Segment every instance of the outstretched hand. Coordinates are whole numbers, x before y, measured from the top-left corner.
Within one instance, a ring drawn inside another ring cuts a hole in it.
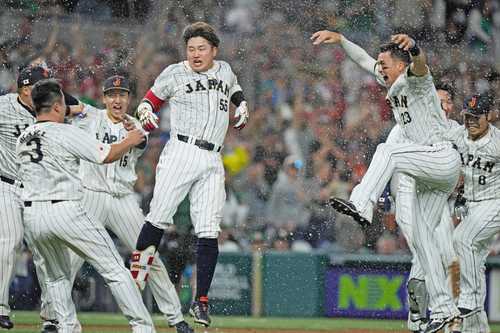
[[[313,45],[326,44],[337,44],[341,42],[342,36],[340,33],[330,31],[326,30],[322,30],[324,31],[319,31],[314,33],[311,37],[310,39],[313,41]]]

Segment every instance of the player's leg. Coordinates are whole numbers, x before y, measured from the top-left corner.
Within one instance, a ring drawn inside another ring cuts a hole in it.
[[[110,196],[102,192],[97,192],[91,191],[84,189],[83,193],[83,197],[81,202],[85,210],[90,217],[93,222],[99,223],[105,227],[106,227],[109,220],[109,216],[108,211],[110,203]],[[83,265],[85,261],[82,257],[78,255],[71,251],[71,280],[73,284],[78,273]]]
[[[438,245],[439,247],[443,265],[447,270],[446,272],[448,284],[452,293],[453,299],[457,300],[459,293],[459,278],[460,270],[459,261],[453,245],[453,239],[454,227],[450,209],[451,209],[448,201],[443,210],[440,223],[436,229],[437,237],[439,240]]]
[[[425,273],[426,288],[429,294],[429,300],[431,312],[430,322],[425,331],[427,333],[432,333],[437,331],[458,316],[459,312],[453,301],[450,290],[447,285],[446,274],[439,253],[438,241],[435,231],[440,222],[443,210],[447,200],[448,194],[440,191],[433,191],[417,184],[417,195],[415,203],[415,220],[413,224],[413,233],[415,249],[422,267]]]
[[[390,186],[395,199],[395,214],[398,225],[406,240],[412,256],[412,265],[407,285],[409,308],[407,327],[412,332],[419,332],[427,321],[427,313],[429,302],[429,298],[425,284],[425,275],[422,269],[413,245],[412,228],[414,204],[416,199],[416,183],[414,178],[397,172],[392,178]]]
[[[134,250],[141,228],[143,224],[144,216],[135,197],[131,194],[120,198],[112,198],[112,203],[109,208],[109,220],[107,227],[128,247],[130,251]],[[162,261],[156,253],[150,271],[149,285],[160,311],[164,314],[167,321],[170,326],[186,326],[182,313],[180,301],[175,288],[170,279],[167,271]]]
[[[9,300],[9,288],[13,277],[16,255],[22,245],[23,235],[22,212],[15,191],[14,186],[0,181],[0,273],[0,327],[10,329],[13,325],[9,318],[10,313]]]
[[[441,187],[446,189],[454,187],[457,181],[460,164],[460,158],[456,150],[449,146],[436,147],[411,144],[384,144],[379,144],[368,169],[361,182],[353,189],[349,203],[336,198],[332,199],[331,203],[333,207],[343,213],[350,215],[361,224],[371,223],[374,208],[385,186],[395,172],[402,172],[415,178],[420,182],[429,183],[436,187]]]
[[[484,322],[480,320],[481,316],[471,316],[475,311],[483,311],[486,293],[485,262],[489,252],[489,247],[493,241],[495,234],[500,231],[500,200],[488,200],[479,202],[468,202],[468,213],[465,219],[459,224],[455,230],[454,239],[454,244],[461,263],[460,288],[461,292],[459,297],[458,306],[464,317],[464,327],[470,327],[475,325],[484,326]],[[470,331],[478,332],[481,327],[472,327]]]
[[[103,278],[110,289],[121,310],[128,319],[134,332],[154,332],[153,322],[144,304],[140,293],[128,270],[124,266],[123,260],[117,251],[113,242],[108,233],[100,223],[91,220],[79,202],[65,201],[57,204],[57,209],[62,212],[60,217],[56,217],[54,222],[57,228],[54,232],[66,245],[92,265]]]
[[[206,152],[193,145],[183,143],[175,140],[171,140],[167,144],[160,157],[156,172],[156,181],[152,200],[150,204],[150,211],[146,218],[136,243],[136,251],[133,251],[130,270],[134,279],[140,288],[144,288],[146,281],[148,277],[150,268],[164,232],[167,225],[173,223],[173,217],[178,206],[188,193],[193,183],[198,177],[202,168],[201,162],[202,158],[201,153]]]
[[[57,332],[68,333],[73,333],[78,330],[79,325],[76,315],[76,310],[71,296],[72,286],[70,280],[70,266],[69,249],[55,237],[51,230],[53,229],[52,222],[53,216],[48,212],[52,203],[38,203],[24,210],[26,230],[25,236],[34,254],[39,257],[39,261],[43,263],[43,280],[46,285],[46,290],[47,296],[51,301],[50,307],[54,314],[53,318],[57,319]]]
[[[220,155],[209,152],[206,153],[212,155],[207,170],[197,182],[193,186],[190,192],[189,197],[191,204],[191,217],[197,238],[196,251],[196,279],[197,283],[195,299],[191,307],[190,312],[195,318],[195,322],[208,326],[210,322],[208,307],[208,294],[214,274],[218,256],[218,235],[220,231],[220,224],[222,217],[222,212],[226,196],[224,184],[224,171]]]

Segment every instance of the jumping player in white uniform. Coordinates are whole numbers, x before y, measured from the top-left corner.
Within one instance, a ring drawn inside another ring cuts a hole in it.
[[[135,170],[137,161],[146,146],[146,139],[143,145],[135,146],[118,161],[101,165],[81,160],[80,172],[83,188],[83,207],[93,220],[102,223],[104,227],[110,230],[133,252],[144,220],[144,216],[135,196],[133,187],[137,178]],[[127,131],[140,126],[139,122],[126,114],[130,100],[129,94],[130,90],[128,79],[122,76],[115,75],[106,79],[103,86],[103,102],[107,109],[101,110],[85,104],[84,113],[74,118],[72,123],[95,136],[100,142],[110,144],[121,141],[127,136]],[[165,316],[169,325],[176,327],[178,333],[194,333],[184,320],[181,309],[181,305],[175,288],[170,280],[166,269],[160,258],[156,255],[152,265],[150,281],[150,287],[160,310]],[[76,275],[85,260],[77,255],[72,262],[72,276]]]
[[[48,71],[40,66],[27,67],[20,72],[17,82],[18,89],[16,93],[7,94],[0,97],[0,227],[0,328],[10,329],[14,326],[9,317],[10,312],[9,301],[9,287],[13,277],[16,254],[22,246],[24,232],[22,218],[23,206],[20,198],[23,185],[19,180],[15,152],[17,138],[21,135],[24,130],[35,122],[35,116],[31,99],[31,91],[33,84],[42,79],[49,77]],[[43,320],[42,332],[56,332],[55,315],[51,310],[45,287],[45,270],[40,256],[34,250],[33,257],[41,292],[41,309],[40,316]]]
[[[484,305],[486,298],[485,262],[488,255],[495,236],[500,230],[500,130],[489,123],[492,100],[486,95],[475,95],[465,100],[463,109],[464,125],[449,132],[449,137],[457,146],[462,158],[464,178],[464,196],[466,200],[467,212],[464,219],[458,224],[453,235],[454,243],[461,264],[460,287],[460,294],[458,302],[458,307],[464,319],[462,333],[489,333],[490,331]]]
[[[447,324],[453,322],[452,332],[460,332],[461,315],[454,302],[446,281],[446,275],[440,256],[435,255],[439,252],[438,241],[434,232],[440,221],[443,210],[458,181],[460,170],[460,157],[451,144],[443,139],[443,135],[449,128],[449,124],[441,107],[425,57],[413,39],[405,35],[395,35],[391,37],[391,43],[381,46],[377,62],[362,49],[337,33],[328,31],[321,31],[313,34],[314,44],[329,43],[338,43],[350,49],[354,60],[371,73],[388,89],[387,100],[393,112],[396,122],[400,125],[403,137],[410,143],[404,144],[380,144],[362,181],[354,188],[349,202],[338,198],[332,198],[330,204],[340,212],[351,216],[364,226],[371,223],[374,208],[380,196],[393,174],[400,172],[415,178],[417,190],[415,207],[411,216],[415,248],[425,273],[427,289],[430,297],[431,319],[424,332],[429,333],[437,332]]]
[[[38,121],[26,129],[18,139],[16,149],[17,160],[20,165],[19,176],[23,183],[22,198],[24,202],[24,219],[25,235],[29,243],[42,257],[46,266],[46,276],[47,292],[52,302],[58,323],[58,333],[72,333],[76,324],[75,308],[71,298],[71,274],[70,249],[87,260],[105,280],[122,311],[129,320],[133,332],[155,332],[152,320],[142,300],[141,295],[104,227],[91,219],[85,211],[81,202],[83,193],[78,171],[81,160],[97,163],[109,163],[118,160],[133,147],[144,142],[144,133],[139,130],[129,131],[126,138],[118,143],[110,145],[100,143],[90,134],[72,125],[63,123],[66,112],[66,106],[60,85],[54,80],[42,80],[33,85],[32,98]]]
[[[425,284],[425,274],[421,266],[413,243],[411,218],[416,192],[415,179],[400,172],[392,176],[390,187],[390,191],[395,203],[396,221],[406,239],[412,254],[412,265],[407,286],[409,306],[408,329],[413,332],[419,332],[426,326],[429,298]],[[459,284],[459,264],[456,252],[453,247],[453,234],[454,226],[451,211],[455,203],[454,199],[450,199],[449,204],[445,205],[441,219],[436,231],[438,235],[440,252],[443,265],[448,268],[447,275],[454,300],[458,298]],[[453,111],[452,97],[454,92],[450,85],[438,84],[436,88],[443,109],[448,117]],[[385,143],[405,143],[399,125],[394,125]],[[460,126],[456,121],[448,119],[451,129]]]
[[[248,111],[241,88],[234,73],[226,62],[214,60],[218,50],[219,40],[213,28],[206,23],[198,22],[192,24],[185,29],[183,36],[186,46],[187,60],[167,67],[158,77],[138,108],[137,113],[143,127],[149,131],[157,127],[157,118],[155,114],[164,102],[168,99],[171,113],[171,136],[160,157],[156,175],[156,183],[149,213],[138,240],[135,254],[131,267],[131,272],[139,285],[144,285],[150,267],[148,263],[157,249],[165,228],[173,222],[172,218],[180,202],[189,194],[191,218],[197,238],[197,281],[196,296],[189,311],[198,323],[209,327],[208,293],[212,280],[218,256],[218,237],[223,206],[225,201],[224,170],[220,153],[228,127],[230,102],[237,106],[236,115],[239,119],[234,128],[242,129],[248,120]]]

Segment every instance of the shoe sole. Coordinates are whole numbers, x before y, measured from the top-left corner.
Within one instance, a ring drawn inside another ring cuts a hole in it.
[[[467,314],[459,315],[459,317],[463,319],[468,318],[482,311],[481,310],[480,308],[479,308],[477,308],[468,313]]]
[[[205,327],[209,327],[210,325],[211,324],[207,321],[197,318],[193,310],[191,308],[189,311],[190,315],[194,318],[194,322],[198,324],[204,325]]]
[[[347,204],[343,201],[337,199],[337,198],[333,198],[329,200],[329,205],[337,211],[345,215],[350,216],[363,227],[368,227],[371,223],[367,219],[361,216],[357,210],[353,209]]]

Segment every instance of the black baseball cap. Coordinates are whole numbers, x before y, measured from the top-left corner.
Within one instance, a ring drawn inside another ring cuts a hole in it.
[[[489,113],[492,107],[492,99],[487,95],[479,95],[477,94],[465,99],[463,106],[462,112],[476,116],[481,116],[481,115]]]
[[[46,79],[50,77],[48,69],[40,66],[34,67],[26,67],[22,69],[18,77],[17,81],[18,89],[26,86],[30,86],[43,79]]]
[[[123,90],[129,92],[130,92],[129,80],[123,76],[119,75],[113,75],[105,80],[103,86],[103,93],[105,93],[108,91],[117,89],[119,90]]]

